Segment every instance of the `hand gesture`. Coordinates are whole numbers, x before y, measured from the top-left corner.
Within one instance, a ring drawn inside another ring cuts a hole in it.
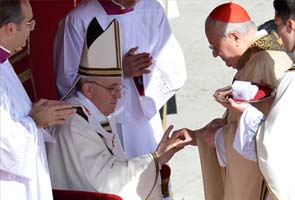
[[[162,165],[169,161],[174,154],[183,148],[187,145],[192,143],[192,140],[184,129],[178,131],[174,131],[171,137],[169,137],[169,135],[173,128],[173,126],[169,126],[167,130],[165,132],[163,137],[156,150],[157,153],[159,157],[159,161],[160,165]]]
[[[76,111],[77,110],[72,107],[72,105],[65,102],[55,100],[51,100],[41,99],[38,102],[34,103],[31,110],[29,114],[33,119],[38,127],[41,128],[53,125],[60,124],[64,124],[65,120],[74,115]]]
[[[222,127],[225,126],[226,122],[224,118],[216,118],[210,122],[204,127],[203,128],[196,131],[196,134],[199,134],[210,147],[215,148],[215,135],[217,130]]]
[[[123,59],[123,66],[124,76],[125,78],[134,77],[138,77],[144,74],[147,74],[151,72],[148,68],[152,63],[152,58],[149,53],[144,52],[142,53],[137,54],[135,53],[138,48],[139,47],[133,47],[135,48],[131,48],[126,54]]]

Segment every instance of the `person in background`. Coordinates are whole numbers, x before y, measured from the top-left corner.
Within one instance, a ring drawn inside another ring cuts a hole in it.
[[[58,101],[42,99],[34,104],[32,104],[18,77],[8,59],[11,52],[25,45],[30,33],[34,28],[35,22],[30,4],[27,0],[0,0],[0,99],[0,189],[0,200],[10,200],[14,199],[23,200],[46,200],[52,199],[52,193],[49,174],[45,149],[44,140],[51,138],[44,128],[51,125],[64,123],[66,119],[72,116],[76,111],[70,104]]]
[[[104,31],[113,19],[117,19],[119,22],[121,33],[123,64],[123,83],[126,87],[125,95],[119,100],[117,107],[125,107],[121,115],[121,119],[117,121],[118,134],[128,158],[139,156],[155,150],[163,135],[163,129],[159,110],[183,85],[186,79],[186,74],[184,58],[182,51],[171,30],[164,10],[160,3],[155,0],[86,0],[73,10],[62,20],[58,31],[56,35],[55,45],[54,62],[57,85],[60,96],[64,95],[67,90],[71,87],[77,76],[86,29],[93,17],[97,18]]]
[[[103,62],[96,53],[105,50],[105,46],[100,43],[102,40],[90,37],[94,35],[98,35],[96,31],[101,29],[96,28],[97,21],[94,17],[87,30],[87,47],[84,45],[79,71],[79,79],[76,85],[76,91],[66,100],[70,103],[76,106],[78,111],[76,115],[65,124],[56,126],[51,130],[52,134],[56,139],[56,144],[51,144],[47,145],[47,149],[50,172],[54,189],[80,190],[115,194],[120,196],[124,199],[140,200],[145,199],[149,199],[158,200],[162,199],[160,172],[160,168],[178,151],[191,142],[183,135],[175,132],[169,137],[172,127],[168,128],[156,149],[149,152],[149,153],[128,159],[125,153],[116,131],[116,118],[115,109],[118,99],[124,95],[124,85],[122,85],[122,69],[119,65],[115,66],[110,62]],[[102,35],[103,39],[107,37]]]
[[[226,104],[227,108],[233,110],[243,113],[237,130],[237,140],[241,141],[241,150],[239,153],[248,159],[252,158],[253,161],[257,162],[263,175],[265,182],[265,191],[263,195],[268,199],[295,199],[295,188],[292,182],[295,178],[294,168],[295,166],[295,160],[292,155],[294,148],[293,142],[295,139],[293,132],[293,121],[289,114],[295,112],[295,108],[292,102],[295,97],[295,75],[294,71],[295,65],[295,0],[275,0],[273,3],[275,10],[275,22],[277,26],[278,32],[282,39],[286,48],[292,55],[293,63],[280,79],[275,98],[270,112],[267,116],[262,112],[248,103],[236,103],[233,99],[229,99],[229,104]],[[241,138],[247,138],[246,140]]]
[[[205,27],[205,32],[214,57],[220,57],[228,67],[234,68],[237,72],[234,77],[234,80],[245,81],[262,84],[266,84],[274,88],[278,86],[278,80],[286,70],[290,68],[292,61],[286,52],[284,46],[275,32],[269,33],[263,30],[258,31],[254,23],[245,9],[236,3],[230,2],[219,5],[211,11],[206,20]],[[183,129],[183,131],[192,135],[198,145],[203,175],[205,194],[205,200],[211,200],[221,199],[254,200],[263,199],[263,179],[257,163],[245,158],[239,153],[240,149],[235,140],[236,132],[241,114],[232,110],[227,110],[223,118],[217,118],[203,128],[198,130],[194,130]],[[271,101],[260,101],[252,104],[266,115],[268,114],[271,106]]]

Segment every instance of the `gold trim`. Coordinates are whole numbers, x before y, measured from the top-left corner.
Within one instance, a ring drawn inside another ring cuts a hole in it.
[[[165,103],[163,107],[162,114],[162,122],[163,130],[166,130],[167,124],[167,103]]]
[[[116,75],[121,76],[122,74],[122,70],[118,69],[113,69],[115,70],[110,71],[110,69],[103,70],[99,69],[100,70],[95,70],[83,69],[79,68],[79,74],[84,75],[94,75],[111,76],[111,75],[116,76]]]
[[[260,164],[258,157],[259,156],[258,151],[257,140],[258,140],[257,136],[258,138],[258,132],[260,128],[258,128],[256,132],[256,140],[255,144],[256,150],[257,164],[262,176],[265,184],[269,193],[270,193],[274,200],[279,200],[279,199],[274,193],[271,189],[271,188],[265,178],[263,174],[261,169]]]
[[[117,63],[117,67],[121,69],[122,69],[121,54],[121,49],[120,34],[119,22],[116,19],[114,22],[115,41],[116,43],[116,51],[117,57],[116,55]]]
[[[32,77],[32,71],[29,67],[29,69],[27,69],[23,72],[18,75],[18,76],[22,83],[23,83],[28,80]]]
[[[147,196],[146,200],[148,200],[150,196],[156,185],[158,179],[160,168],[159,157],[157,152],[154,152],[150,154],[152,155],[155,165],[156,172],[156,176],[155,181],[152,188],[150,192]]]
[[[18,50],[18,51],[13,53],[10,57],[9,59],[11,64],[13,65],[14,64],[18,62],[24,58],[28,56],[29,56],[29,50],[27,49],[20,49],[22,50]]]

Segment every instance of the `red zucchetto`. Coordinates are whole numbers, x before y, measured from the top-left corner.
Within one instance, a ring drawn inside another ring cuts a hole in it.
[[[251,19],[249,15],[245,9],[239,5],[235,3],[231,2],[227,3],[225,3],[218,6],[209,14],[209,17],[216,20],[229,23],[242,23],[250,21]]]

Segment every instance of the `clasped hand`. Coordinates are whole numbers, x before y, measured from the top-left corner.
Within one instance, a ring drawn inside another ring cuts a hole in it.
[[[145,52],[136,54],[137,53],[135,53],[138,48],[139,47],[134,47],[129,50],[124,57],[123,62],[123,66],[124,76],[125,78],[134,77],[138,77],[144,74],[147,74],[151,72],[148,68],[152,63],[152,59],[153,59],[150,55],[150,54]]]

